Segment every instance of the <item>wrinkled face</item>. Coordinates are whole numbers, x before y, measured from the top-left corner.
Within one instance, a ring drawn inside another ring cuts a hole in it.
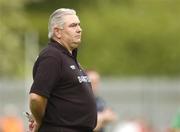
[[[79,18],[75,15],[67,15],[63,17],[64,23],[63,29],[60,29],[60,39],[62,43],[66,45],[66,47],[70,49],[71,50],[72,50],[78,47],[81,41],[81,32],[82,30],[80,26],[80,22]]]

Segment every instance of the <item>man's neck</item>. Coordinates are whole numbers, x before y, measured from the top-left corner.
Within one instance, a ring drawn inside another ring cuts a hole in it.
[[[66,43],[56,38],[51,38],[53,39],[59,43],[61,45],[67,49],[70,54],[72,54],[72,51],[74,50],[72,50],[68,47]]]

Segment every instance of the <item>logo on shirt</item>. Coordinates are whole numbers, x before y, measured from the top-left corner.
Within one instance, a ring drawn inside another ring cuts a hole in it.
[[[73,70],[76,69],[74,65],[72,65],[69,67]]]
[[[86,82],[90,82],[90,78],[89,80],[88,76],[79,76],[77,77],[79,81],[79,83]]]

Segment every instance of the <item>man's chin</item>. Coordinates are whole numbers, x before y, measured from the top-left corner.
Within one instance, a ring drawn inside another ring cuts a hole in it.
[[[76,48],[78,48],[81,42],[82,41],[77,41],[73,43],[73,47]]]
[[[81,40],[78,40],[73,43],[79,45],[81,42]]]

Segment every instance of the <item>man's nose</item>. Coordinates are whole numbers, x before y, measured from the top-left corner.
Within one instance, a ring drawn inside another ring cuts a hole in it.
[[[77,32],[82,32],[82,28],[79,26],[78,25]]]

